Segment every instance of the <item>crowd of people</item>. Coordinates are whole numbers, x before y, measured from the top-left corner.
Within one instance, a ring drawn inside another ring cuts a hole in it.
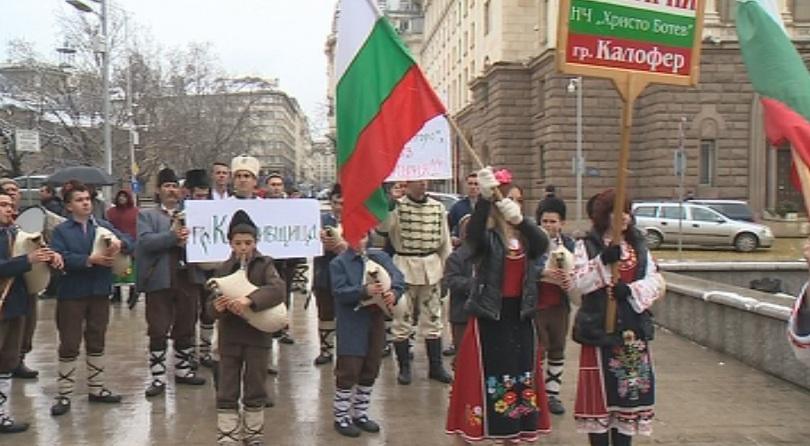
[[[349,438],[381,430],[368,411],[383,358],[393,352],[397,366],[397,384],[406,386],[414,382],[413,353],[416,337],[424,340],[429,379],[451,391],[444,430],[460,444],[487,439],[509,443],[532,442],[551,430],[553,417],[566,414],[561,391],[568,333],[581,346],[573,418],[592,445],[629,445],[636,434],[650,435],[654,416],[655,378],[649,344],[655,336],[649,307],[663,294],[664,282],[630,214],[629,201],[616,210],[611,189],[591,197],[586,207],[592,228],[575,238],[566,233],[566,204],[551,187],[537,205],[534,218],[524,215],[523,192],[507,170],[486,168],[466,176],[466,195],[448,210],[427,193],[427,180],[388,184],[389,216],[358,242],[350,244],[342,236],[342,189],[336,184],[329,194],[329,208],[321,216],[323,255],[313,260],[312,289],[317,310],[320,347],[313,366],[334,365],[333,429]],[[58,191],[48,184],[40,190],[42,208],[65,219],[54,228],[48,244],[21,255],[15,252],[20,195],[14,180],[0,181],[0,433],[24,432],[29,425],[13,419],[7,403],[12,379],[33,379],[39,374],[25,363],[36,325],[37,296],[27,287],[26,274],[39,264],[61,272],[47,292],[56,295],[56,322],[59,339],[57,391],[50,412],[57,417],[71,411],[81,345],[84,341],[89,403],[118,404],[123,398],[106,385],[104,355],[110,300],[122,299],[117,290],[134,280],[136,289],[128,295],[131,308],[145,294],[149,381],[144,397],[155,399],[166,392],[171,369],[175,386],[199,386],[207,384],[198,367],[212,368],[216,391],[218,444],[263,444],[264,408],[273,405],[265,384],[268,375],[280,372],[269,365],[270,352],[276,343],[295,343],[288,326],[270,334],[249,324],[245,314],[290,305],[290,293],[307,259],[275,259],[257,249],[258,231],[252,217],[240,209],[232,216],[227,233],[231,253],[227,260],[214,266],[187,262],[185,248],[190,235],[182,220],[186,200],[253,200],[294,198],[280,175],[270,174],[259,188],[260,163],[251,156],[239,156],[228,162],[186,172],[184,182],[168,167],[157,174],[155,205],[139,209],[130,190],[118,191],[109,210],[99,204],[93,187],[73,180]],[[207,292],[205,280],[229,276],[241,270],[255,291],[237,297]],[[800,299],[791,324],[793,344],[804,353],[810,344],[810,309]],[[129,273],[113,272],[121,256],[131,255],[135,262]],[[622,212],[621,239],[613,240],[613,213]],[[606,328],[606,316],[615,305],[616,327]],[[449,346],[442,347],[446,321],[450,326]],[[443,357],[453,357],[451,369],[446,368]],[[97,235],[108,242],[98,249]]]

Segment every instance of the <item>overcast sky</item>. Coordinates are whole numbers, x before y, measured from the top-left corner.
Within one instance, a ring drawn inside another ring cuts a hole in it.
[[[282,89],[298,99],[310,119],[315,119],[320,104],[325,103],[326,89],[326,62],[324,52],[325,39],[330,30],[335,0],[114,0],[114,4],[131,12],[137,23],[148,28],[155,41],[165,48],[183,47],[189,42],[211,42],[225,69],[231,75],[256,75],[268,78],[278,78]],[[58,12],[81,14],[62,0],[2,0],[3,10],[0,16],[0,61],[6,61],[6,44],[10,39],[19,38],[34,42],[38,53],[55,61],[55,49],[63,40],[59,35],[56,18]],[[84,2],[96,6],[91,0]]]

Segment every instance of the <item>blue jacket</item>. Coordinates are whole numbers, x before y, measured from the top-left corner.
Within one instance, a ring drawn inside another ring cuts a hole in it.
[[[464,216],[472,213],[473,207],[469,197],[464,197],[452,205],[448,213],[448,222],[452,235],[458,236],[458,229],[457,227],[460,221]]]
[[[355,311],[363,292],[362,284],[364,267],[363,258],[350,248],[343,252],[330,262],[330,271],[332,290],[335,301],[337,348],[337,356],[366,356],[368,352],[369,332],[371,325],[371,311],[377,311],[366,308],[361,308]],[[398,301],[405,288],[404,277],[388,255],[384,252],[379,250],[369,250],[367,254],[368,258],[383,266],[390,275],[392,283],[392,289]]]
[[[0,230],[0,278],[5,279],[5,278],[16,277],[13,282],[11,288],[8,293],[0,315],[0,319],[6,320],[25,315],[28,313],[28,294],[24,279],[22,274],[31,270],[31,265],[26,255],[23,255],[11,258],[9,236],[12,229],[3,226]]]
[[[122,251],[126,253],[131,252],[133,245],[131,238],[114,228],[109,222],[92,217],[88,220],[86,234],[83,228],[82,224],[74,220],[72,216],[64,222],[56,226],[53,233],[52,249],[63,256],[66,274],[60,278],[60,284],[57,299],[71,299],[107,295],[112,291],[113,276],[111,268],[96,265],[92,266],[87,265],[88,259],[92,251],[96,233],[96,227],[101,226],[113,232],[122,242]]]
[[[336,258],[336,254],[324,250],[324,255],[315,258],[313,262],[314,266],[313,288],[318,289],[324,289],[329,290],[331,285],[329,270],[329,265],[332,259]],[[321,213],[321,227],[330,226],[335,227],[339,226],[337,220],[332,213]]]

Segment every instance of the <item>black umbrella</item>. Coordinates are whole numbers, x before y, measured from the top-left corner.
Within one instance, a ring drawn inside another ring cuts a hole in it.
[[[71,180],[78,180],[85,184],[97,186],[112,185],[117,181],[114,178],[99,168],[90,166],[75,166],[63,169],[51,175],[46,181],[47,184],[56,185],[61,185]]]

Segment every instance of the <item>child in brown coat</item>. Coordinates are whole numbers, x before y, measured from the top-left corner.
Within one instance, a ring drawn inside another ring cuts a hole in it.
[[[215,277],[225,277],[235,272],[240,268],[245,268],[248,280],[259,289],[246,296],[220,296],[208,300],[208,310],[218,321],[219,380],[217,392],[217,406],[218,444],[239,444],[256,445],[263,444],[264,407],[267,396],[265,386],[267,357],[272,340],[272,334],[261,331],[251,325],[241,316],[248,309],[258,312],[283,303],[286,295],[285,283],[276,270],[272,258],[261,254],[256,248],[257,228],[248,215],[242,209],[234,214],[229,226],[228,236],[232,252],[230,257],[215,273]],[[243,409],[240,423],[240,395]]]

